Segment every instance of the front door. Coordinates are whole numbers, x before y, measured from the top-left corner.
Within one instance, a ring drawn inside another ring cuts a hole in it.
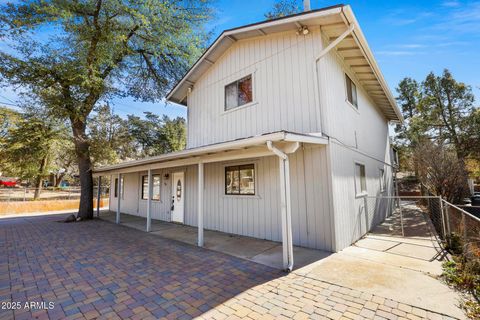
[[[172,214],[171,219],[174,222],[184,223],[184,183],[184,172],[178,172],[173,173],[172,199],[171,198],[172,207],[172,211],[171,209]]]

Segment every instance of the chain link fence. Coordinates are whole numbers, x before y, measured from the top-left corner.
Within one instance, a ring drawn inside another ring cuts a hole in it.
[[[361,232],[366,233],[375,228],[379,228],[381,224],[388,228],[391,234],[398,236],[414,237],[425,230],[420,230],[418,218],[428,218],[441,241],[451,245],[450,241],[458,241],[465,245],[474,244],[480,248],[480,218],[469,212],[471,208],[464,208],[450,203],[438,196],[393,196],[377,197],[367,196],[363,198],[363,210],[365,213],[365,227]],[[410,227],[405,228],[406,224]]]
[[[449,203],[443,200],[446,220],[446,231],[448,235],[447,240],[452,248],[458,244],[452,242],[458,242],[465,246],[471,246],[480,247],[480,218],[460,207]]]
[[[431,221],[438,234],[444,238],[445,234],[443,226],[442,203],[440,197],[430,196],[426,197],[422,196],[381,196],[375,197],[371,196],[367,196],[363,198],[364,203],[363,206],[366,213],[367,228],[364,233],[371,231],[375,228],[377,229],[386,228],[385,232],[391,235],[405,237],[411,237],[422,236],[429,231],[424,229],[430,226],[425,225],[426,218]]]

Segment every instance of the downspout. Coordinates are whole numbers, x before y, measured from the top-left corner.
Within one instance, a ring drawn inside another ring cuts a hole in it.
[[[291,211],[290,188],[289,158],[287,154],[275,147],[271,141],[266,141],[267,148],[273,153],[279,157],[280,171],[281,201],[282,232],[283,252],[283,259],[285,271],[289,272],[293,270],[294,261],[293,256],[293,245],[291,223]],[[290,148],[290,153],[294,153],[299,147],[300,145],[297,141],[291,150]]]

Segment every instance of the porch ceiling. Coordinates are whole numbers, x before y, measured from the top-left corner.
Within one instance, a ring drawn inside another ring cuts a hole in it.
[[[324,145],[328,144],[328,139],[321,136],[310,134],[301,134],[282,131],[267,134],[229,141],[181,151],[143,159],[125,162],[114,165],[101,167],[94,170],[93,175],[97,177],[104,175],[143,171],[150,169],[155,169],[184,166],[196,164],[200,162],[205,163],[274,155],[267,147],[267,141],[272,141],[280,148],[286,148],[295,143],[299,143],[315,145]]]

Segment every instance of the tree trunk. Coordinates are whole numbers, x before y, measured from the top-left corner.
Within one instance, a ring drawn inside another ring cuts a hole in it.
[[[39,175],[36,180],[35,190],[34,195],[34,200],[38,200],[39,199],[42,187],[42,176]]]
[[[36,180],[35,191],[34,196],[34,200],[38,200],[39,199],[42,188],[43,179],[43,175],[47,165],[48,157],[49,156],[45,156],[42,160],[40,164],[39,173]]]
[[[55,187],[59,187],[62,182],[64,177],[65,177],[65,174],[61,173],[63,174],[60,174],[56,175]]]
[[[92,165],[90,157],[90,147],[87,135],[86,134],[86,122],[76,119],[72,121],[71,119],[73,132],[74,142],[78,165],[79,171],[81,191],[78,217],[82,219],[93,219],[93,186]]]

